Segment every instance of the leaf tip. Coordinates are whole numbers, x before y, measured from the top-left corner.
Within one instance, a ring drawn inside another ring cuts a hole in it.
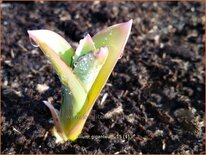
[[[105,63],[104,62],[106,59],[108,55],[108,51],[109,53],[108,48],[109,47],[101,47],[99,51],[94,53],[95,58],[99,60],[98,61],[101,63]]]
[[[127,31],[128,29],[130,33],[130,31],[132,26],[133,20],[134,19],[130,19],[129,21],[124,23],[124,27]]]
[[[87,34],[84,39],[87,40],[92,41],[92,39],[90,35],[88,34]]]
[[[29,38],[31,38],[31,39],[35,40],[35,38],[36,38],[34,34],[34,30],[27,30],[28,35],[29,33]]]
[[[133,19],[131,19],[127,22],[131,25],[133,23]]]

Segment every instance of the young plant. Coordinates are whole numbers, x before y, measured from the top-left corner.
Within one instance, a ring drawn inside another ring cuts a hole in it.
[[[53,129],[53,134],[59,142],[64,142],[68,140],[74,140],[78,137],[82,130],[86,120],[97,98],[105,84],[118,60],[123,55],[123,50],[130,34],[132,24],[132,20],[127,22],[114,25],[98,33],[91,38],[89,34],[84,37],[80,42],[75,52],[67,41],[59,35],[49,30],[34,30],[28,31],[29,36],[40,48],[50,61],[59,77],[63,85],[62,96],[63,97],[60,111],[56,110],[51,103],[44,101],[45,105],[50,109],[54,122],[55,126]]]

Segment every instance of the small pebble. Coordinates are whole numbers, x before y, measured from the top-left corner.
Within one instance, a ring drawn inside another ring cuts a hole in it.
[[[40,93],[43,93],[49,89],[49,87],[45,84],[37,84],[36,90]]]

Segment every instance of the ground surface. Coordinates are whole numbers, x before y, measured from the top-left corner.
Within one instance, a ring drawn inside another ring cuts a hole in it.
[[[2,153],[204,153],[203,125],[204,111],[204,77],[204,41],[203,37],[205,20],[204,15],[204,3],[144,3],[134,2],[108,3],[90,2],[86,3],[72,2],[68,3],[60,2],[56,3],[2,3],[2,76],[2,132]],[[61,103],[61,85],[50,64],[41,51],[30,44],[26,29],[50,29],[63,35],[74,48],[86,33],[93,35],[99,30],[113,24],[129,20],[131,17],[134,21],[131,35],[126,46],[124,55],[119,61],[97,101],[86,123],[81,136],[77,141],[63,144],[55,144],[55,140],[48,130],[53,126],[49,109],[41,102],[49,98],[57,109]],[[43,84],[50,88],[43,92],[39,90]],[[102,97],[107,94],[106,100],[101,104]]]

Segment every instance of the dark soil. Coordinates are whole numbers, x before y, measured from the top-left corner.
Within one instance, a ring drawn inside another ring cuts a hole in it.
[[[130,2],[49,2],[33,2],[25,3],[2,3],[2,72],[2,100],[1,104],[2,110],[2,147],[2,153],[117,153],[204,153],[204,139],[203,134],[205,130],[203,122],[205,105],[204,62],[204,37],[205,28],[204,3],[194,2],[166,2],[152,3]],[[78,42],[87,33],[93,35],[100,30],[108,26],[131,19],[134,20],[131,34],[125,49],[125,53],[116,66],[94,107],[87,121],[80,137],[74,142],[67,142],[63,144],[56,144],[55,139],[49,132],[53,125],[49,109],[41,102],[49,98],[57,109],[61,103],[61,83],[48,61],[41,51],[31,45],[26,31],[33,29],[50,29],[64,36],[75,49]],[[50,88],[42,92],[36,87],[44,84]],[[107,95],[106,100],[101,103],[102,98]]]

